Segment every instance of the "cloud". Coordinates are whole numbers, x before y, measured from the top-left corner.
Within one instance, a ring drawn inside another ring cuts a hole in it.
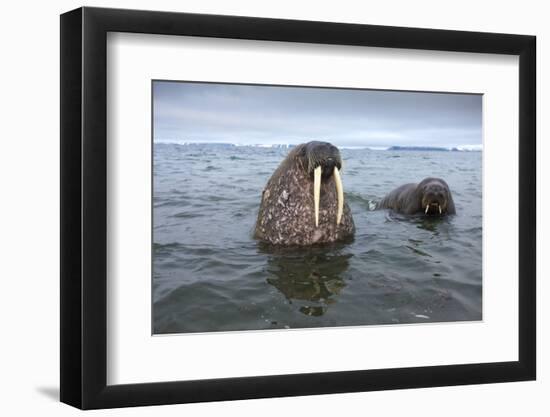
[[[298,143],[310,140],[327,140],[341,146],[379,146],[402,145],[456,146],[464,144],[481,144],[481,95],[404,92],[369,90],[290,87],[202,83],[154,81],[154,137],[156,141],[171,140],[193,142],[224,142],[244,144],[272,143]]]

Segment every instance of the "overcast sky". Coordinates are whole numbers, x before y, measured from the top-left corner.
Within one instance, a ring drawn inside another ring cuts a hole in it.
[[[361,146],[384,147],[395,145],[428,146],[443,146],[480,145],[482,140],[482,95],[402,92],[362,90],[285,87],[155,81],[153,86],[154,116],[154,142],[170,141],[185,142],[221,142],[239,144],[295,144],[313,140],[329,141],[339,146]]]

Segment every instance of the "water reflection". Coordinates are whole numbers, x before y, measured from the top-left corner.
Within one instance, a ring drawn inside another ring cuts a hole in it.
[[[416,225],[417,228],[431,232],[435,235],[439,234],[438,227],[442,224],[447,223],[449,219],[449,216],[427,216],[420,214],[416,215],[407,215],[395,212],[391,210],[387,210],[386,215],[386,221],[393,222],[408,222]]]
[[[275,248],[260,244],[260,251],[268,255],[267,262],[267,269],[268,277],[266,281],[282,293],[290,303],[295,305],[298,311],[308,316],[321,316],[325,314],[330,305],[336,302],[337,297],[346,285],[345,273],[349,267],[349,261],[353,254],[343,252],[340,247],[324,247],[303,249],[289,248]]]
[[[425,230],[434,233],[434,235],[438,235],[439,233],[438,227],[443,223],[447,221],[447,217],[441,217],[435,216],[431,217],[421,216],[415,219],[415,223],[417,224],[417,228]]]

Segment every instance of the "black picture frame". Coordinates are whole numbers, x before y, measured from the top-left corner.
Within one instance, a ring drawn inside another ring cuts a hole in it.
[[[61,15],[61,281],[61,374],[61,401],[79,408],[86,409],[337,393],[532,380],[536,378],[536,98],[536,38],[532,36],[273,19],[83,7]],[[517,55],[519,59],[519,327],[519,361],[504,362],[299,374],[119,385],[107,385],[106,301],[107,297],[107,180],[106,41],[108,32],[122,32],[345,45]]]

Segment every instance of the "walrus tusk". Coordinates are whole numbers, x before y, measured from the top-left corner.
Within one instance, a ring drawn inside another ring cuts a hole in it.
[[[429,204],[426,205],[425,214],[427,214],[429,209]]]
[[[315,221],[315,226],[318,227],[319,219],[319,204],[320,198],[321,176],[322,170],[321,166],[317,166],[314,171],[314,199]]]
[[[440,205],[438,203],[439,212],[440,216],[442,214],[442,210]]]
[[[337,193],[338,202],[336,222],[338,226],[340,224],[343,213],[344,200],[343,187],[341,177],[339,171],[337,167],[334,167],[334,176]]]

